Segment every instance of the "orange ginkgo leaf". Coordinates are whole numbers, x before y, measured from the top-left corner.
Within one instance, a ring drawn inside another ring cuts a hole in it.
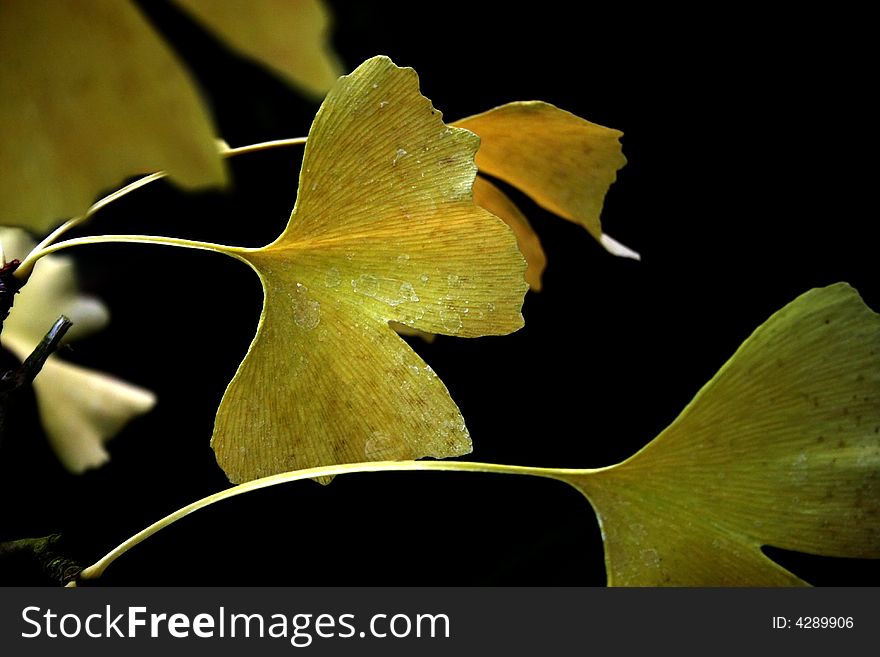
[[[480,172],[493,176],[522,190],[541,206],[584,227],[610,252],[619,256],[638,258],[637,254],[602,232],[600,216],[605,196],[616,177],[616,173],[626,162],[620,143],[621,132],[595,124],[545,102],[537,101],[522,101],[511,103],[456,121],[453,125],[471,130],[481,137],[481,146],[476,159]]]
[[[594,506],[602,528],[609,585],[670,586],[791,586],[805,583],[761,553],[764,545],[822,555],[845,557],[880,557],[880,317],[864,304],[855,290],[844,283],[807,292],[775,314],[748,339],[662,435],[625,462],[599,471],[561,477],[582,491]]]
[[[437,376],[388,325],[394,321],[425,331],[466,337],[508,333],[521,327],[525,264],[509,227],[473,202],[472,187],[476,171],[473,158],[480,139],[468,131],[447,126],[420,91],[414,70],[398,68],[386,57],[376,57],[339,81],[327,96],[309,132],[296,204],[286,229],[274,243],[259,249],[220,248],[252,265],[261,278],[266,298],[257,334],[218,410],[212,443],[219,462],[231,480],[239,482],[290,470],[334,463],[458,455],[470,451],[470,439],[460,412]]]

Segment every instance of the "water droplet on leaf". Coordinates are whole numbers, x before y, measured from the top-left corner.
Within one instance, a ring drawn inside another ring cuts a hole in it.
[[[462,321],[458,312],[452,309],[444,309],[440,311],[440,320],[445,329],[451,333],[456,333],[462,328]]]
[[[328,270],[325,275],[325,285],[328,287],[338,287],[341,281],[341,274],[337,268],[333,267]]]
[[[291,298],[293,309],[293,315],[295,324],[301,328],[307,330],[313,330],[320,322],[320,303],[312,298],[308,295],[308,290],[304,285],[297,283]]]

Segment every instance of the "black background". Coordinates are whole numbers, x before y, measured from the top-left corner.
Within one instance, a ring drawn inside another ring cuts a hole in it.
[[[662,430],[743,341],[770,314],[809,288],[848,280],[874,309],[880,309],[873,226],[877,216],[875,189],[876,108],[867,97],[876,76],[869,73],[864,16],[828,12],[773,14],[741,4],[702,10],[583,3],[467,4],[335,2],[335,46],[349,70],[376,53],[419,71],[423,92],[450,121],[512,100],[543,99],[598,123],[622,130],[627,164],[607,197],[602,223],[609,234],[642,253],[642,263],[609,256],[583,229],[540,210],[521,195],[511,194],[530,217],[549,258],[542,292],[525,298],[526,328],[508,337],[409,341],[445,382],[467,421],[476,446],[469,460],[545,466],[596,467],[623,460]],[[107,571],[104,584],[435,584],[605,584],[599,529],[587,501],[561,484],[528,478],[438,473],[392,473],[339,477],[327,488],[308,481],[251,494],[200,512],[135,548]],[[116,245],[76,250],[84,287],[105,299],[114,315],[109,329],[70,348],[64,357],[117,375],[158,392],[160,404],[110,443],[111,464],[81,477],[68,476],[56,462],[39,431],[32,397],[21,401],[10,415],[0,459],[0,540],[62,532],[78,558],[90,563],[125,538],[167,513],[228,484],[209,447],[215,409],[255,330],[262,299],[258,280],[247,267],[219,255],[155,247]],[[235,191],[187,196],[162,183],[136,193],[96,217],[86,232],[158,233],[253,247],[271,241],[284,227],[295,197],[300,148],[292,148],[234,159]],[[317,105],[302,99],[272,75],[238,58],[165,3],[149,2],[143,7],[191,66],[214,110],[220,133],[233,145],[306,134]],[[781,562],[814,584],[860,585],[880,583],[878,563],[776,553]]]

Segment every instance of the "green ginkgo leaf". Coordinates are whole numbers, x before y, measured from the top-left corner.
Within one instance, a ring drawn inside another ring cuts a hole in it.
[[[863,303],[856,291],[843,283],[806,293],[772,316],[742,346],[666,431],[634,456],[616,466],[580,476],[563,477],[587,495],[599,517],[605,545],[608,580],[610,585],[789,586],[805,583],[762,554],[764,545],[822,555],[845,557],[880,557],[880,318]]]
[[[285,471],[334,463],[460,455],[470,450],[470,439],[459,411],[438,377],[389,326],[390,321],[433,333],[469,337],[512,332],[521,326],[525,263],[510,229],[499,219],[473,204],[472,193],[478,137],[468,131],[447,126],[420,91],[414,70],[398,68],[386,57],[376,57],[339,81],[327,96],[310,130],[302,167],[296,204],[286,229],[276,241],[262,249],[223,249],[251,265],[259,275],[266,295],[258,332],[219,407],[212,442],[218,461],[231,480],[238,482]]]

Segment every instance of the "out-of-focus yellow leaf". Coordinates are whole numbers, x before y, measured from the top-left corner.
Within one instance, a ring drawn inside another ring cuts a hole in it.
[[[77,474],[104,464],[110,457],[103,444],[118,433],[132,419],[151,410],[157,401],[152,392],[103,373],[67,363],[53,356],[49,358],[34,382],[40,416],[51,446],[62,463],[70,472]]]
[[[0,221],[45,232],[65,218],[83,213],[101,190],[116,185],[131,175],[165,169],[177,183],[188,188],[222,184],[226,176],[214,142],[212,124],[189,77],[174,56],[131,3],[114,0],[32,2],[14,0],[0,4],[0,180]]]
[[[236,48],[279,72],[295,85],[314,96],[322,96],[342,73],[341,64],[329,45],[330,13],[321,0],[252,0],[248,3],[237,0],[174,0],[189,11],[200,21]]]
[[[266,296],[257,335],[225,395],[217,415],[212,443],[221,466],[234,482],[286,471],[333,463],[460,455],[470,450],[470,439],[459,411],[438,377],[388,325],[392,320],[428,332],[468,337],[508,333],[521,327],[525,264],[510,230],[501,220],[474,205],[472,194],[478,138],[468,131],[445,126],[440,115],[419,92],[415,71],[398,68],[385,56],[370,59],[332,88],[312,125],[304,155],[297,200],[287,228],[275,242],[260,249],[229,249],[259,272]]]
[[[599,241],[602,237],[600,215],[606,193],[616,178],[616,172],[626,163],[619,140],[623,133],[590,122],[545,102],[525,101],[506,104],[483,113],[457,121],[453,125],[471,130],[480,136],[482,141],[476,160],[481,173],[489,174],[519,188],[546,209],[583,226]]]
[[[78,474],[90,468],[98,467],[110,458],[103,444],[117,434],[128,421],[150,410],[156,403],[155,395],[149,391],[105,374],[67,363],[53,355],[46,362],[34,381],[40,417],[48,439],[60,461],[71,472]],[[68,316],[74,323],[65,340],[75,340],[103,328],[109,320],[109,312],[100,300],[82,295],[77,287],[73,262],[68,257],[51,255],[41,258],[19,294],[4,326],[0,342],[21,360],[26,358],[61,314]],[[23,258],[35,244],[21,229],[0,228],[0,243],[7,258]]]
[[[762,554],[763,545],[816,554],[843,557],[880,557],[880,317],[866,306],[852,287],[840,284],[806,293],[769,318],[741,347],[674,422],[658,438],[624,463],[589,475],[567,478],[589,498],[599,517],[605,545],[609,584],[643,586],[800,585],[804,582]]]
[[[518,246],[528,265],[524,276],[532,291],[541,291],[541,277],[546,264],[546,258],[538,237],[532,228],[527,219],[519,209],[501,190],[484,178],[478,176],[475,180],[473,190],[474,202],[479,206],[487,210],[504,221],[513,231],[516,236]]]
[[[109,311],[99,299],[79,293],[74,262],[71,258],[64,256],[52,256],[41,259],[16,299],[3,333],[4,338],[17,335],[25,339],[27,351],[25,357],[36,346],[58,317],[63,314],[73,321],[73,325],[64,338],[65,342],[80,339],[104,328],[109,320]],[[7,259],[21,259],[36,245],[26,232],[16,228],[0,227],[0,241]]]

